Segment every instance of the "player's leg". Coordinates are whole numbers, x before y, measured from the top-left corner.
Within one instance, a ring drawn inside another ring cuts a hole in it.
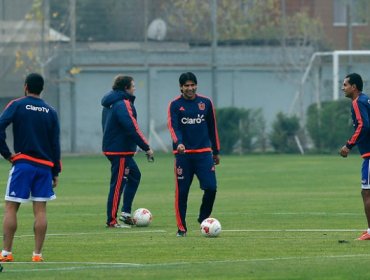
[[[10,169],[9,176],[5,194],[5,205],[3,223],[3,250],[1,256],[1,261],[12,261],[13,259],[12,254],[9,253],[12,251],[14,236],[17,229],[17,213],[21,203],[29,200],[30,192],[30,186],[33,179],[33,171],[32,167],[28,164],[22,163],[17,163]],[[9,258],[4,258],[7,254]]]
[[[123,193],[123,201],[122,212],[129,213],[131,213],[132,204],[139,186],[141,178],[141,173],[134,159],[132,158],[127,158],[127,162],[126,167],[125,174],[127,177],[127,182],[124,188]]]
[[[33,202],[34,226],[34,236],[35,242],[33,254],[32,259],[33,262],[38,262],[43,261],[42,254],[42,249],[44,242],[47,230],[47,214],[46,208],[47,202],[56,198],[53,190],[53,186],[51,169],[47,167],[35,166],[31,166],[34,170],[34,178],[31,184],[31,199]]]
[[[362,240],[370,240],[370,184],[369,180],[370,176],[370,163],[369,165],[370,158],[369,160],[368,158],[363,160],[361,174],[362,172],[362,190],[361,192],[363,200],[364,210],[367,221],[368,227],[367,231],[366,231],[357,239]]]
[[[125,168],[125,161],[126,161],[125,157],[120,157],[110,156],[109,159],[111,163],[111,172],[110,189],[108,194],[107,207],[107,220],[106,225],[112,227],[117,224],[117,213],[124,184],[125,184],[124,172]]]
[[[198,222],[200,223],[211,215],[216,197],[217,185],[214,162],[213,161],[212,155],[207,153],[208,154],[202,154],[196,155],[197,158],[196,163],[196,167],[195,172],[199,180],[201,189],[204,191],[201,204],[198,218]]]
[[[13,242],[15,233],[17,229],[17,214],[20,204],[20,203],[12,201],[6,201],[5,204],[3,223],[3,250],[7,251],[8,252],[12,252]]]
[[[175,174],[175,211],[178,230],[178,236],[183,236],[187,232],[186,219],[187,205],[189,190],[193,179],[194,173],[193,168],[189,159],[187,155],[176,155],[175,160],[174,172]]]
[[[363,200],[364,205],[364,209],[367,220],[368,227],[370,230],[370,189],[362,189],[362,192],[361,192]]]
[[[127,182],[123,189],[123,202],[121,215],[119,219],[126,224],[130,225],[134,225],[134,221],[131,217],[132,205],[138,188],[140,183],[141,177],[141,173],[135,161],[132,157],[125,158],[127,162],[126,164],[125,175],[127,178]]]
[[[42,248],[45,238],[47,230],[47,224],[46,205],[46,201],[33,201],[34,224],[35,243],[34,252],[36,254],[41,254]]]

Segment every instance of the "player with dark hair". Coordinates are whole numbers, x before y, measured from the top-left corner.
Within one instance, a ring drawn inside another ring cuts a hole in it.
[[[362,168],[362,194],[364,209],[368,224],[368,228],[357,240],[370,240],[370,180],[369,182],[370,174],[370,99],[366,94],[362,92],[363,88],[363,81],[361,76],[355,72],[346,76],[343,82],[342,89],[346,97],[350,98],[352,101],[351,113],[355,132],[342,148],[341,148],[339,152],[342,157],[347,157],[351,149],[352,149],[356,144],[363,159]]]
[[[220,147],[216,122],[214,107],[210,99],[207,97],[197,94],[197,79],[195,75],[189,71],[180,75],[179,79],[179,83],[181,94],[169,104],[168,111],[168,126],[173,143],[173,152],[175,155],[175,178],[176,182],[175,191],[175,208],[178,231],[177,232],[177,237],[185,237],[187,232],[186,218],[188,194],[194,175],[196,175],[200,183],[200,187],[204,192],[197,221],[200,223],[211,215],[216,195],[217,185],[215,171],[215,165],[219,164],[219,155]]]
[[[134,103],[135,98],[134,94],[135,90],[135,84],[133,78],[129,76],[119,75],[115,77],[111,91],[104,96],[101,102],[103,107],[102,116],[103,138],[103,152],[109,160],[111,164],[111,171],[110,190],[108,195],[107,208],[107,227],[118,228],[129,227],[134,224],[131,214],[131,209],[133,201],[141,179],[141,173],[133,157],[135,154],[138,146],[145,152],[149,160],[153,160],[153,152],[138,125],[137,120],[137,115]],[[117,213],[122,193],[123,191],[123,201],[122,212],[119,219],[125,223],[123,224],[117,223]]]
[[[3,249],[0,256],[0,261],[4,262],[13,261],[12,249],[14,236],[17,228],[17,213],[21,203],[33,201],[35,244],[32,261],[37,262],[43,261],[41,252],[47,229],[46,202],[56,198],[53,188],[57,186],[59,174],[61,170],[60,156],[59,123],[56,111],[49,105],[41,99],[40,95],[44,86],[44,78],[35,72],[26,77],[24,86],[25,96],[11,101],[0,116],[0,152],[3,157],[12,163],[5,195],[5,207],[3,225]],[[14,154],[10,152],[9,148],[6,142],[6,128],[9,124],[13,124],[14,148]]]

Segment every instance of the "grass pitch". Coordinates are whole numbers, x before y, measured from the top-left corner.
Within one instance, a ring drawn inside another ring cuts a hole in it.
[[[9,279],[104,279],[114,277],[118,279],[369,279],[370,241],[354,241],[366,227],[360,192],[360,167],[362,159],[356,154],[344,160],[338,156],[260,155],[248,156],[223,156],[217,170],[218,183],[219,187],[213,214],[222,224],[222,234],[216,238],[206,238],[201,236],[196,220],[202,194],[195,179],[190,192],[187,218],[189,231],[187,238],[176,238],[175,233],[173,159],[172,155],[157,155],[155,164],[147,163],[142,153],[135,156],[142,173],[142,181],[132,208],[144,207],[150,209],[155,218],[148,228],[105,229],[105,214],[110,172],[109,162],[102,156],[63,157],[63,170],[56,193],[58,199],[48,204],[49,228],[43,252],[46,263],[30,263],[33,246],[33,218],[31,204],[22,205],[18,215],[19,222],[13,250],[16,262],[3,264],[4,270],[0,276]],[[7,161],[0,161],[1,198],[4,194],[9,167]],[[3,214],[3,202],[0,209]]]

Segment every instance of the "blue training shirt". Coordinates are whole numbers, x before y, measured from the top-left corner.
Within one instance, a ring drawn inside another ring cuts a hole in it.
[[[10,157],[11,153],[6,142],[6,127],[12,123],[13,127],[14,145],[14,149],[15,155],[12,159],[13,162],[24,161],[45,166],[51,167],[53,176],[58,176],[61,170],[60,153],[60,130],[58,117],[55,109],[46,103],[43,99],[30,96],[26,96],[11,101],[5,108],[3,112],[0,116],[0,153],[6,160]]]
[[[170,132],[173,143],[173,152],[177,154],[177,146],[182,143],[185,147],[185,153],[192,153],[211,152],[215,155],[219,154],[220,146],[214,108],[212,101],[207,97],[197,94],[193,100],[186,99],[181,95],[179,96],[171,102],[168,107],[168,128]]]

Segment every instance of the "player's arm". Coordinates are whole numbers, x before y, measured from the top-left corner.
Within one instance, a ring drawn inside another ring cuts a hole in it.
[[[14,114],[16,110],[16,106],[15,103],[10,103],[3,112],[0,116],[0,154],[6,159],[10,161],[11,161],[12,154],[6,142],[6,129],[12,121],[13,119]]]
[[[54,165],[52,169],[53,182],[53,186],[56,187],[58,181],[57,178],[59,174],[61,171],[61,158],[60,137],[60,127],[58,118],[56,112],[54,112],[54,123],[51,137],[52,141],[52,154],[53,152],[52,158]]]
[[[356,129],[351,137],[347,142],[345,146],[346,146],[348,150],[352,149],[352,147],[356,145],[360,142],[366,140],[366,137],[370,130],[370,122],[369,117],[367,111],[367,104],[363,103],[358,100],[355,102],[353,102],[353,109],[355,114],[357,125]]]
[[[125,129],[132,138],[134,141],[143,151],[148,152],[150,149],[148,141],[147,141],[139,127],[138,123],[133,114],[133,113],[130,102],[126,100],[119,104],[115,111],[115,113],[119,122]]]
[[[168,107],[167,124],[168,128],[170,132],[171,138],[174,144],[174,145],[179,153],[184,153],[185,151],[185,147],[183,143],[181,130],[180,127],[179,115],[179,111],[174,103],[175,102],[171,102]]]
[[[207,121],[208,133],[210,138],[210,142],[211,142],[214,160],[215,164],[218,164],[220,160],[219,159],[220,144],[219,139],[216,118],[215,110],[212,102],[210,101],[209,100],[210,106],[210,110],[207,111]]]

